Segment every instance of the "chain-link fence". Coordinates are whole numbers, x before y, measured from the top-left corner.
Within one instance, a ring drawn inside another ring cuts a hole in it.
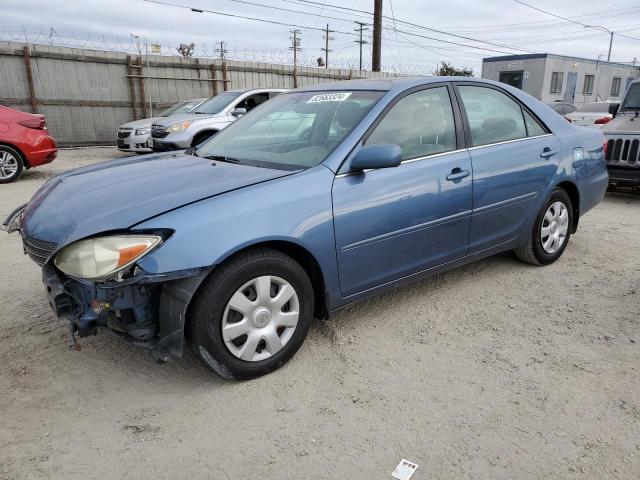
[[[144,54],[6,42],[0,42],[0,104],[25,111],[45,114],[50,130],[61,146],[106,145],[115,143],[116,129],[123,123],[156,115],[162,110],[179,101],[213,96],[224,90],[263,87],[293,88],[318,83],[356,78],[387,77],[397,75],[393,73],[379,73],[349,69],[322,68],[236,60]]]

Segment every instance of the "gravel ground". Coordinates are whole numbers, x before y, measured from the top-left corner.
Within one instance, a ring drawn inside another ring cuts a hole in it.
[[[412,479],[640,479],[640,197],[611,194],[584,219],[562,258],[550,267],[538,268],[522,264],[509,254],[492,257],[355,305],[314,326],[304,346],[287,366],[265,377],[248,382],[225,382],[206,370],[191,356],[163,366],[116,338],[104,335],[81,340],[82,352],[68,350],[67,327],[53,317],[42,291],[38,267],[23,255],[18,235],[0,236],[0,289],[5,302],[0,321],[0,479],[202,478],[219,479],[246,478],[364,479],[387,478],[402,457],[421,465]],[[28,198],[48,176],[71,167],[117,156],[113,149],[64,150],[52,165],[27,172],[19,182],[0,186],[0,213],[5,214]]]

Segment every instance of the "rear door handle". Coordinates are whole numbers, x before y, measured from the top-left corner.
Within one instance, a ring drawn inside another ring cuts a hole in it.
[[[468,176],[469,176],[470,172],[467,170],[462,170],[461,168],[457,167],[452,170],[450,174],[445,177],[449,181],[455,181],[460,180]]]
[[[543,158],[547,159],[556,154],[557,152],[553,150],[546,146],[540,154],[540,157]]]

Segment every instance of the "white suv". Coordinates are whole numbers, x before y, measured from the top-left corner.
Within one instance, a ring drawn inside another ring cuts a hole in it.
[[[182,150],[200,144],[252,109],[279,94],[286,91],[286,89],[253,89],[249,90],[233,90],[224,92],[206,101],[186,115],[175,116],[154,122],[151,129],[152,147],[154,151]]]

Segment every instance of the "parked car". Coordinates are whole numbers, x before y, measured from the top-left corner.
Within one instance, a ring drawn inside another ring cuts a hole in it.
[[[606,124],[603,129],[607,142],[607,151],[606,160],[611,186],[615,188],[620,187],[627,188],[640,189],[640,81],[636,80],[630,84],[614,119]]]
[[[595,102],[583,105],[574,112],[566,115],[567,119],[577,126],[584,126],[601,128],[613,119],[620,104],[616,102]]]
[[[152,141],[150,136],[152,123],[171,116],[180,115],[190,112],[199,105],[209,99],[207,98],[198,98],[190,100],[179,102],[165,110],[158,116],[138,120],[124,124],[119,127],[117,134],[117,146],[120,151],[133,152],[140,154],[148,153],[152,152]]]
[[[56,314],[70,322],[72,331],[86,337],[100,325],[149,350],[155,359],[168,360],[182,355],[184,337],[204,364],[225,378],[252,378],[276,369],[291,359],[306,337],[313,317],[321,318],[354,301],[502,251],[514,250],[519,258],[534,265],[549,265],[562,255],[581,217],[601,201],[608,184],[601,131],[575,127],[521,90],[493,81],[445,77],[427,77],[418,79],[362,80],[316,85],[277,96],[190,152],[122,159],[80,168],[47,181],[28,203],[4,221],[10,231],[19,227],[26,251],[42,268],[47,295]],[[469,111],[466,104],[483,106]]]
[[[257,106],[287,90],[284,89],[252,89],[250,90],[233,90],[222,93],[206,101],[188,114],[155,121],[152,126],[153,151],[182,150],[200,144]]]
[[[9,183],[19,178],[24,169],[28,169],[52,162],[57,157],[57,144],[49,132],[46,125],[45,116],[40,114],[30,114],[0,105],[0,183]]]
[[[556,101],[546,104],[551,108],[559,114],[563,116],[572,113],[576,111],[576,106],[570,103],[562,101]]]

